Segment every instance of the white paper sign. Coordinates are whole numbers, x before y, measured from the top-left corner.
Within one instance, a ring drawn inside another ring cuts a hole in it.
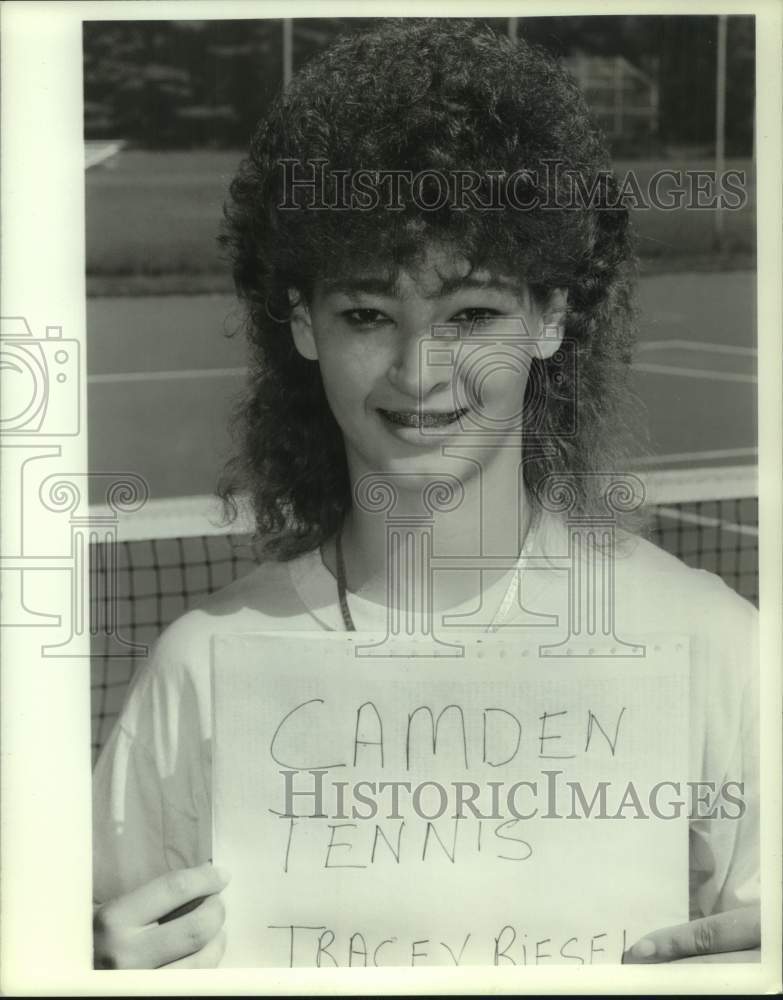
[[[496,636],[466,637],[464,658],[362,658],[355,655],[366,634],[287,634],[216,636],[213,649],[214,744],[213,759],[214,860],[233,873],[227,891],[227,966],[364,966],[590,964],[619,961],[624,950],[646,931],[688,920],[687,808],[679,809],[688,769],[688,643],[684,637],[643,637],[647,656],[540,658],[535,645]]]

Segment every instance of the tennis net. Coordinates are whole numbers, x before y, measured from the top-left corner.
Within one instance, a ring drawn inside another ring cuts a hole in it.
[[[91,612],[92,750],[97,756],[119,712],[130,680],[162,629],[209,594],[249,571],[255,564],[250,524],[246,518],[229,530],[217,526],[217,507],[209,498],[195,497],[149,503],[139,512],[118,523],[117,541],[92,544],[90,554]],[[699,473],[659,472],[644,477],[651,509],[649,539],[693,567],[710,570],[750,601],[758,604],[758,488],[755,468],[741,467]]]

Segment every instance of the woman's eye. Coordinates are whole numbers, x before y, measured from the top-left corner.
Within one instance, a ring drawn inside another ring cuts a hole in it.
[[[376,327],[382,324],[387,318],[383,313],[377,310],[368,308],[359,308],[344,311],[342,315],[348,324],[353,327],[358,329],[362,328],[366,329]]]
[[[473,329],[480,329],[491,324],[498,316],[504,315],[498,310],[484,307],[464,308],[454,319],[461,324],[469,327]]]

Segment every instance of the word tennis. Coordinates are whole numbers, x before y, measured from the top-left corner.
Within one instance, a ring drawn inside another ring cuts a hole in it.
[[[465,659],[401,658],[357,659],[354,645],[371,637],[280,635],[216,636],[214,670],[215,859],[241,876],[227,885],[227,965],[346,966],[518,965],[614,963],[651,925],[675,925],[687,918],[687,813],[741,816],[744,807],[740,782],[708,786],[687,780],[687,657],[681,638],[633,636],[648,652],[644,658],[584,657],[578,665],[546,658],[531,640],[520,664],[518,639],[463,636]],[[628,892],[642,902],[638,915],[628,915]],[[480,679],[464,663],[480,663]]]

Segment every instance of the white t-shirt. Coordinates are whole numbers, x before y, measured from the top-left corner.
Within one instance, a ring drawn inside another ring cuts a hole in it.
[[[165,630],[148,660],[134,678],[121,716],[101,754],[94,774],[94,899],[101,903],[136,887],[169,870],[196,865],[211,858],[211,743],[210,638],[217,633],[343,630],[335,582],[317,550],[287,562],[268,562],[210,597],[199,609],[188,612]],[[744,782],[745,811],[740,819],[690,820],[690,892],[692,917],[751,903],[758,898],[758,626],[756,609],[710,573],[691,569],[646,541],[634,539],[615,556],[616,636],[657,633],[690,635],[690,780]],[[554,639],[568,635],[568,573],[554,566],[522,571],[518,601],[505,623],[516,624],[526,612],[555,615],[558,625],[550,632]],[[542,517],[528,552],[561,556],[569,551],[566,525],[553,515]],[[350,593],[349,603],[357,631],[386,631],[386,609]],[[509,583],[508,576],[484,591],[484,607],[495,609],[500,603]],[[449,615],[473,610],[471,604],[450,609]]]

